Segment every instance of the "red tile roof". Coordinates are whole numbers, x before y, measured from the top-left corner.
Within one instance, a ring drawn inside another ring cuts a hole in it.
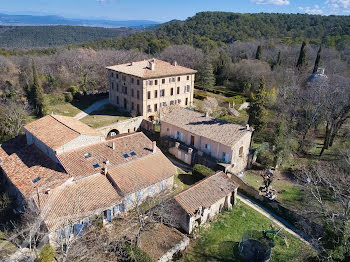
[[[18,189],[24,197],[28,198],[36,193],[36,187],[40,189],[38,191],[45,190],[50,187],[55,187],[67,181],[70,177],[67,173],[34,145],[26,146],[21,150],[20,150],[3,159],[0,166],[10,180]],[[34,183],[33,180],[40,177],[40,180]]]
[[[36,205],[41,208],[41,215],[49,229],[50,230],[56,228],[62,224],[68,225],[86,217],[89,217],[97,212],[101,212],[108,208],[113,206],[121,202],[122,198],[113,187],[104,175],[101,174],[97,174],[83,179],[78,180],[64,186],[51,190],[49,194],[42,193],[39,197],[34,198]]]
[[[224,173],[221,171],[213,175],[206,178],[202,180],[185,190],[181,192],[174,197],[175,202],[181,206],[189,215],[194,215],[199,208],[202,207],[208,208],[219,200],[231,193],[236,189],[237,189],[237,185]]]
[[[177,65],[175,66],[167,62],[160,60],[154,59],[155,66],[154,70],[150,70],[149,63],[154,60],[152,59],[147,60],[130,63],[117,65],[106,67],[107,69],[146,79],[153,78],[170,76],[174,76],[188,74],[193,74],[198,71],[188,68]]]
[[[54,150],[57,149],[81,135],[98,136],[103,136],[102,134],[83,123],[71,117],[55,115],[49,115],[30,123],[25,126],[24,128],[45,144]]]
[[[98,173],[100,173],[103,166],[104,166],[103,162],[109,160],[109,167],[112,168],[115,166],[126,163],[147,155],[152,154],[152,143],[142,132],[132,134],[116,138],[106,141],[86,146],[67,152],[58,155],[57,157],[62,165],[68,173],[75,177],[82,177]],[[123,154],[127,153],[129,157],[124,159],[123,155]],[[92,166],[97,163],[100,167],[95,168]],[[85,157],[85,154],[91,154],[91,157]],[[115,148],[113,151],[112,145],[114,142]],[[131,152],[137,153],[132,157]]]
[[[108,171],[109,178],[113,181],[116,186],[119,193],[124,196],[132,192],[136,192],[139,190],[150,186],[168,178],[176,174],[176,167],[169,161],[165,155],[164,155],[159,151],[157,152],[124,164],[109,170]]]

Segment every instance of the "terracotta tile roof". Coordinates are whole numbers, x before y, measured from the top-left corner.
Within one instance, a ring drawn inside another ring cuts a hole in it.
[[[136,192],[139,190],[150,186],[168,178],[176,174],[176,169],[174,165],[169,161],[165,155],[159,151],[158,152],[116,167],[108,171],[109,178],[114,182],[119,193],[124,196],[132,192]]]
[[[166,113],[162,114],[161,118],[161,122],[165,122],[167,123],[183,129],[193,134],[211,139],[211,140],[222,144],[231,147],[241,138],[249,132],[252,132],[248,130],[245,127],[212,117],[206,117],[205,114],[190,110],[180,107],[169,107]]]
[[[74,139],[81,135],[99,136],[103,136],[102,134],[83,123],[71,117],[54,115],[49,115],[30,123],[25,126],[24,128],[31,133],[41,141],[51,148],[55,150]]]
[[[115,166],[126,163],[147,155],[152,154],[152,143],[142,132],[136,133],[102,142],[78,148],[78,149],[67,152],[57,155],[60,162],[68,173],[75,177],[82,177],[98,173],[100,173],[103,166],[104,166],[103,162],[107,160],[109,161],[109,168],[113,168]],[[124,159],[123,155],[123,154],[127,153],[129,157]],[[115,148],[113,151],[112,145],[114,142]],[[93,165],[97,164],[99,165],[96,169]],[[137,153],[132,157],[131,152]],[[90,154],[90,157],[85,157],[86,154]]]
[[[121,202],[122,198],[113,187],[105,176],[101,174],[97,174],[70,183],[62,187],[51,190],[49,194],[42,193],[39,197],[40,198],[34,197],[36,205],[40,207],[41,211],[41,215],[49,229],[50,230],[59,226],[62,224],[71,224],[82,218],[88,217],[98,212],[102,212],[109,207],[113,206]]]
[[[26,146],[20,150],[3,159],[0,166],[9,179],[25,198],[29,198],[36,193],[36,186],[41,190],[45,190],[50,187],[55,187],[62,184],[71,177],[60,167],[43,153],[34,144],[29,146]],[[33,180],[40,177],[40,180],[34,183]]]
[[[174,196],[174,200],[190,215],[194,215],[197,210],[201,207],[208,208],[219,200],[235,190],[237,187],[235,183],[224,173],[221,171],[213,175],[206,178],[202,180],[185,190]]]
[[[151,78],[182,75],[187,74],[193,74],[198,71],[188,68],[177,65],[175,66],[167,62],[160,60],[155,59],[155,66],[154,70],[150,70],[149,63],[154,59],[149,59],[151,60],[147,60],[130,63],[117,65],[106,67],[107,69],[115,71],[124,73],[130,75],[146,79]]]
[[[16,137],[7,141],[2,144],[0,144],[0,163],[2,159],[4,159],[10,155],[22,149],[26,146],[26,139],[25,135],[20,135]]]

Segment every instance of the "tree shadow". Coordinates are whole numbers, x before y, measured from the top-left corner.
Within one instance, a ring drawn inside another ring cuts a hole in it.
[[[194,184],[199,181],[199,180],[194,177],[193,175],[189,174],[179,174],[178,177],[181,182],[186,185],[190,185],[189,186]]]

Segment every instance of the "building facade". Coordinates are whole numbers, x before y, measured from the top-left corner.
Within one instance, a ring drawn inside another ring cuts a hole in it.
[[[169,152],[182,161],[188,164],[195,164],[200,159],[207,160],[211,159],[224,166],[226,171],[237,173],[242,171],[247,167],[252,133],[250,126],[246,127],[234,124],[218,119],[210,117],[202,113],[178,107],[173,107],[161,116],[161,126],[160,135],[163,140],[172,141],[174,143],[168,143]]]
[[[191,69],[180,66],[175,62],[171,64],[160,60],[153,59],[143,61],[135,62],[107,67],[109,83],[109,99],[110,103],[125,111],[132,112],[133,115],[138,115],[146,117],[152,120],[158,118],[161,108],[173,105],[178,105],[184,107],[191,107],[193,104],[194,80],[196,71]]]

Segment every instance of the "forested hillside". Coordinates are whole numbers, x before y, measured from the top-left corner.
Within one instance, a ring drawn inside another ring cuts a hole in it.
[[[49,47],[73,44],[109,38],[113,38],[121,36],[125,36],[138,30],[134,29],[126,28],[110,28],[94,27],[72,26],[0,26],[0,48],[20,48]]]
[[[137,48],[149,53],[155,53],[160,51],[171,44],[189,44],[201,48],[211,48],[216,45],[220,45],[240,41],[263,40],[261,39],[277,40],[283,43],[298,43],[303,40],[307,40],[311,43],[317,44],[322,43],[329,47],[340,49],[350,44],[350,16],[326,16],[302,14],[268,14],[264,13],[256,14],[244,14],[220,12],[202,12],[184,21],[173,21],[157,27],[156,30],[133,35],[125,38],[119,38],[99,41],[83,44],[84,47],[103,48],[111,47],[116,48],[130,49]]]

